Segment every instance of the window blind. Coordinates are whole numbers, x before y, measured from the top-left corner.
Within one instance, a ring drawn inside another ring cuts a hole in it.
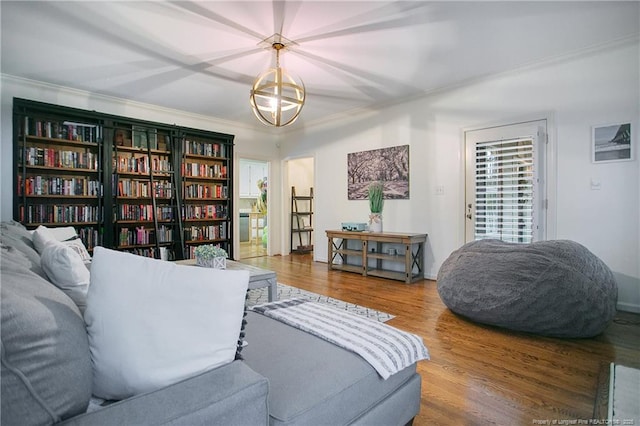
[[[535,186],[533,165],[534,165],[534,142],[532,138],[506,140],[477,143],[475,158],[476,162],[475,179],[475,240],[493,238],[509,242],[530,243],[533,239],[533,225]]]

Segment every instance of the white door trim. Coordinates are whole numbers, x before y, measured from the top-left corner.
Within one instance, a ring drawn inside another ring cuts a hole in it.
[[[545,163],[544,176],[546,180],[546,197],[547,201],[546,210],[546,234],[545,239],[549,240],[557,238],[557,141],[555,113],[551,110],[538,113],[530,114],[506,120],[493,121],[478,125],[461,128],[460,135],[460,156],[459,160],[461,165],[460,194],[458,214],[459,221],[457,237],[459,242],[458,246],[462,246],[465,242],[465,207],[466,194],[465,190],[466,184],[466,145],[465,136],[467,132],[488,128],[504,126],[520,123],[532,122],[545,120],[547,133],[544,149]]]

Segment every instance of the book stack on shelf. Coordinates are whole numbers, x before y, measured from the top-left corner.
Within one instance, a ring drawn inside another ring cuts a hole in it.
[[[83,142],[83,141],[92,142],[100,142],[102,139],[102,127],[97,124],[87,123],[80,123],[68,121],[54,120],[44,118],[36,116],[24,116],[24,135],[39,137],[47,139],[54,139]]]

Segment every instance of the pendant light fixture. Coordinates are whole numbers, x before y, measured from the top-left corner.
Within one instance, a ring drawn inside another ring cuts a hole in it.
[[[271,43],[271,48],[275,49],[276,59],[276,67],[268,70],[257,77],[250,92],[250,102],[254,113],[261,122],[267,125],[278,127],[286,126],[294,122],[298,118],[305,101],[305,88],[302,81],[298,82],[280,66],[279,52],[287,47],[277,33],[273,38],[278,40]]]

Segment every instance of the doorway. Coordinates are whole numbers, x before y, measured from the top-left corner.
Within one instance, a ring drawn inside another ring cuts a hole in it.
[[[547,205],[545,169],[547,125],[546,120],[538,120],[465,132],[466,157],[465,242],[489,238],[516,243],[529,243],[545,239],[546,209]]]
[[[239,158],[239,204],[238,208],[239,216],[239,240],[240,244],[239,259],[268,256],[268,224],[267,220],[268,204],[269,163],[265,161],[243,158]]]

